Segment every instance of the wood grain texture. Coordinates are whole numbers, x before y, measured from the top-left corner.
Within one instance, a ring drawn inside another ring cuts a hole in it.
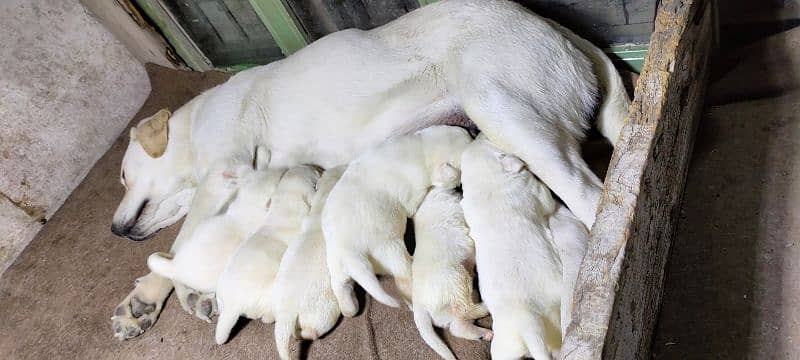
[[[702,107],[712,30],[712,2],[707,0],[665,0],[661,4],[651,39],[650,51],[636,89],[635,96],[620,142],[612,158],[596,222],[592,230],[590,244],[580,272],[576,289],[574,319],[567,332],[561,354],[562,359],[649,359],[651,337],[660,304],[665,267],[675,227],[676,212],[681,199],[698,117]]]

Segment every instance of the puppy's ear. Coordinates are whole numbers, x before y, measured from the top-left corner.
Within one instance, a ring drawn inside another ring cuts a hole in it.
[[[449,188],[453,188],[457,187],[460,183],[460,178],[461,174],[460,170],[454,167],[448,163],[443,163],[436,167],[433,171],[431,180],[434,187]]]
[[[271,158],[271,152],[264,146],[257,146],[256,150],[254,162],[254,166],[253,166],[255,170],[263,170],[267,169],[268,165],[270,164]]]
[[[523,170],[524,164],[521,159],[513,155],[508,154],[504,154],[500,156],[500,162],[503,168],[506,173],[517,173]]]
[[[170,111],[166,109],[161,109],[155,115],[139,124],[136,128],[131,130],[131,135],[142,147],[150,157],[157,158],[163,155],[166,150],[168,141],[168,121],[171,115]]]

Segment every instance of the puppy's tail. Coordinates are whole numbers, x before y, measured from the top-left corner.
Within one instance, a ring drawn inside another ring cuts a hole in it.
[[[456,358],[447,346],[435,332],[430,314],[421,306],[413,306],[413,314],[415,323],[421,336],[428,346],[432,348],[441,358],[448,360],[456,360]]]
[[[602,101],[598,113],[596,125],[601,134],[609,140],[612,145],[616,146],[621,131],[627,117],[630,100],[621,78],[612,61],[601,49],[561,25],[551,21],[550,23],[588,57],[593,64],[602,89]]]
[[[230,309],[226,309],[220,305],[219,314],[217,321],[215,335],[215,340],[218,345],[222,345],[228,340],[231,331],[237,322],[239,317],[239,313],[234,311]]]
[[[345,267],[348,274],[351,277],[368,293],[374,298],[385,305],[392,307],[399,307],[400,303],[393,297],[386,292],[380,284],[368,259],[350,258],[344,260]]]
[[[171,254],[161,252],[157,252],[150,255],[147,260],[147,264],[150,270],[155,273],[163,277],[170,279],[174,279],[174,265]]]
[[[290,339],[294,336],[297,326],[297,317],[295,316],[287,317],[281,316],[276,319],[274,331],[276,344],[280,359],[285,360],[289,360],[289,347]]]

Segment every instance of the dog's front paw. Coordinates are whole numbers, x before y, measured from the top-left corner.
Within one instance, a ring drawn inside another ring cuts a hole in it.
[[[218,310],[215,295],[215,293],[202,293],[177,283],[175,283],[176,294],[183,309],[194,316],[211,324],[211,318],[218,314]]]
[[[136,280],[134,289],[115,309],[112,318],[112,328],[114,332],[114,337],[120,340],[126,340],[138,336],[154,325],[162,309],[162,304],[169,295],[172,288],[172,282],[165,278],[161,277],[153,273],[147,275]]]
[[[139,299],[133,292],[116,307],[114,314],[111,319],[112,321],[112,328],[114,332],[114,337],[120,340],[126,340],[138,336],[148,329],[153,326],[162,307],[157,303],[149,303]]]

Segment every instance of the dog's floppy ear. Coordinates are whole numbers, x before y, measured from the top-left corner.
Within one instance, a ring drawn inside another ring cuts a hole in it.
[[[431,180],[434,187],[449,188],[453,188],[457,187],[460,183],[460,177],[461,175],[460,170],[454,167],[448,163],[444,163],[437,166],[433,171]]]
[[[513,155],[507,154],[502,154],[499,159],[504,171],[507,173],[516,173],[520,172],[523,168],[524,164],[521,159]]]
[[[168,121],[171,115],[170,111],[166,109],[161,109],[155,115],[143,122],[131,131],[131,138],[136,140],[150,157],[157,158],[163,155],[166,150],[168,141]]]

